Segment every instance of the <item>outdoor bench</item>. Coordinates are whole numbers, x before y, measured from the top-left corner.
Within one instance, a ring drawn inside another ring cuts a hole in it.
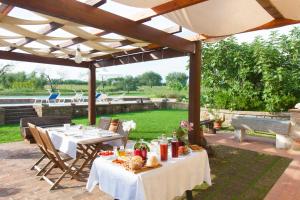
[[[212,134],[216,134],[216,129],[214,127],[214,120],[203,120],[201,121],[200,122],[200,126],[204,126],[208,128],[208,133]]]
[[[234,116],[231,123],[235,130],[234,137],[241,143],[244,139],[246,134],[246,130],[268,132],[276,134],[276,148],[290,148],[291,143],[291,139],[289,134],[290,130],[290,121],[273,119],[261,118],[246,116]]]
[[[71,124],[71,118],[68,116],[46,116],[44,117],[29,117],[21,118],[20,123],[20,129],[21,135],[24,139],[25,140],[30,142],[31,143],[35,143],[34,139],[29,129],[28,124],[29,123],[31,123],[42,128],[49,127],[63,126],[63,124]]]

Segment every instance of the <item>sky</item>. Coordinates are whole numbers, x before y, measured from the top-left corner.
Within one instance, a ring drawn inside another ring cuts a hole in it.
[[[188,63],[188,57],[178,57],[180,58],[175,58],[144,62],[132,64],[108,67],[106,68],[97,68],[97,79],[101,79],[102,77],[105,79],[113,77],[131,75],[136,76],[148,71],[153,71],[159,73],[164,79],[167,74],[174,72],[183,72],[188,74],[186,67]],[[22,62],[3,60],[0,59],[0,65],[11,64],[14,66],[11,71],[16,72],[24,71],[28,73],[35,71],[39,73],[46,73],[52,78],[75,79],[86,81],[88,78],[88,69],[53,65],[49,65],[36,63]],[[288,26],[270,30],[266,30],[247,33],[239,34],[235,35],[239,42],[250,42],[257,36],[267,37],[272,30],[276,30],[284,35],[295,26],[300,26],[300,25],[295,25],[293,26]],[[109,3],[104,4],[101,8],[108,11],[115,13],[122,16],[127,17],[134,12],[141,11],[144,9],[133,8],[108,1]],[[153,27],[161,29],[170,27],[175,24],[162,16],[155,18],[145,24]],[[28,13],[24,12],[21,10],[15,10],[12,15],[30,19],[32,16]],[[194,34],[187,30],[185,28],[182,33],[176,34],[180,36],[186,36]],[[0,31],[3,35],[4,31]]]

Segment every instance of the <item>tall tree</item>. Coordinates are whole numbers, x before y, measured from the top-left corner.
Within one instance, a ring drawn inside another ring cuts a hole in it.
[[[159,86],[161,85],[162,77],[161,78],[160,74],[150,71],[151,72],[146,72],[143,74],[139,76],[138,77],[139,83],[142,85],[150,86],[151,87],[155,86]]]
[[[167,86],[173,89],[180,90],[186,87],[187,83],[188,76],[184,73],[180,72],[172,72],[174,73],[169,73],[166,77],[166,82]]]

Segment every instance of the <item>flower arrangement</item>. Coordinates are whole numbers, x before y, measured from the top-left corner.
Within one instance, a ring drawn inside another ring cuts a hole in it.
[[[122,126],[123,124],[123,130],[126,132],[130,132],[128,131],[136,129],[136,123],[132,120],[124,122],[123,122]]]
[[[179,127],[174,131],[174,133],[179,141],[184,142],[188,141],[187,140],[187,136],[188,132],[193,130],[193,128],[194,124],[189,122],[185,120],[182,120],[180,123]]]

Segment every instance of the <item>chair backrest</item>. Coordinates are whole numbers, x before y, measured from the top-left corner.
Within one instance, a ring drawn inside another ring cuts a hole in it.
[[[54,162],[62,169],[66,169],[66,167],[60,156],[54,146],[49,136],[48,132],[44,129],[40,127],[37,127],[37,129],[42,140],[44,145],[45,145],[46,150],[49,155],[49,156],[52,160]]]
[[[60,93],[51,93],[48,98],[50,100],[54,100],[58,98],[59,94]]]
[[[129,134],[129,132],[128,131],[124,131],[123,128],[123,122],[125,121],[120,120],[119,123],[118,127],[116,132],[121,135],[124,136],[128,136]]]
[[[40,136],[37,128],[36,125],[32,124],[33,123],[28,123],[28,126],[31,133],[34,139],[39,147],[45,150],[45,149],[44,145]]]
[[[101,95],[101,93],[97,93],[95,97],[97,100]]]
[[[108,130],[110,125],[111,119],[112,118],[106,117],[101,117],[99,121],[99,126],[98,127],[105,130]]]

